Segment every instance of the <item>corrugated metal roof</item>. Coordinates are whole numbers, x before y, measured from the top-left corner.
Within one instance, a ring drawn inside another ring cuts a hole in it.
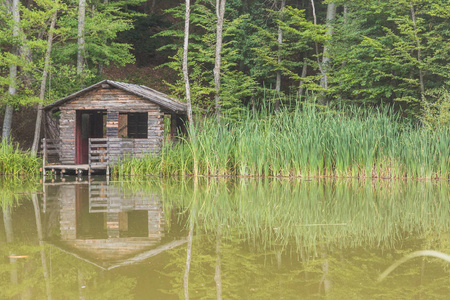
[[[157,104],[178,114],[186,113],[187,108],[185,103],[179,101],[165,94],[150,88],[142,85],[132,84],[108,80],[105,80],[83,89],[77,92],[44,107],[44,110],[49,110],[56,107],[60,106],[65,103],[87,92],[97,88],[106,83],[116,88],[126,91],[130,93],[141,97],[152,102]]]

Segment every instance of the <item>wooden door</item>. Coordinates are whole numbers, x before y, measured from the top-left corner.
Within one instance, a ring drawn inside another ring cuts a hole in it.
[[[87,164],[88,162],[89,147],[88,142],[89,137],[90,117],[90,113],[86,111],[76,111],[76,126],[75,133],[76,139],[75,148],[75,164]]]
[[[105,125],[103,116],[105,115],[105,111],[96,111],[78,110],[76,113],[76,122],[75,133],[76,139],[75,148],[75,164],[87,164],[89,159],[89,138],[102,138],[104,134],[103,134]]]

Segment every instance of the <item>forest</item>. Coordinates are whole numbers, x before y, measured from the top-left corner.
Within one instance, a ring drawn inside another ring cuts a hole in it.
[[[371,175],[378,166],[388,173],[396,173],[386,167],[393,159],[399,166],[398,177],[408,173],[406,169],[418,162],[413,152],[408,159],[404,153],[423,144],[427,150],[420,153],[431,167],[427,170],[419,163],[409,173],[416,177],[446,177],[449,171],[448,134],[450,122],[450,21],[450,2],[443,0],[338,0],[328,1],[306,0],[199,0],[195,1],[127,0],[2,0],[0,11],[0,86],[1,90],[0,115],[3,142],[16,141],[36,153],[38,132],[41,107],[105,78],[150,86],[187,102],[193,113],[189,117],[200,134],[202,125],[218,129],[208,137],[212,140],[227,135],[231,144],[239,138],[234,136],[240,129],[255,128],[245,136],[253,138],[255,132],[266,138],[255,142],[255,149],[274,143],[281,145],[266,155],[278,161],[265,167],[256,163],[248,170],[245,162],[251,157],[237,158],[242,152],[238,146],[225,146],[224,165],[231,165],[224,174],[276,174],[310,173],[314,169],[319,174],[340,170],[339,145],[354,145],[354,154],[342,149],[342,173]],[[315,137],[302,136],[302,142],[311,146],[308,151],[320,154],[317,163],[306,157],[296,168],[286,153],[305,152],[296,139],[307,131],[321,129]],[[191,152],[192,163],[180,162],[179,168],[187,167],[194,173],[203,167],[196,164],[200,157]],[[204,173],[217,173],[220,168],[203,160]],[[265,134],[270,130],[287,134],[274,139]],[[364,147],[366,132],[373,133]],[[267,125],[266,133],[259,131],[262,123]],[[293,148],[281,149],[290,140]],[[197,148],[206,152],[204,143]],[[358,133],[362,140],[354,140]]]

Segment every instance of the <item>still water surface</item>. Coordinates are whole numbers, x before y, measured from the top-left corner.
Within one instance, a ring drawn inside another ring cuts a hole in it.
[[[313,299],[317,298],[340,299],[448,299],[450,295],[450,263],[434,258],[415,258],[401,265],[382,282],[376,280],[380,273],[401,257],[418,250],[434,250],[450,254],[450,183],[443,181],[408,181],[304,180],[197,179],[137,178],[106,182],[102,179],[76,181],[70,180],[41,183],[31,180],[0,178],[0,194],[2,221],[0,225],[0,299]]]

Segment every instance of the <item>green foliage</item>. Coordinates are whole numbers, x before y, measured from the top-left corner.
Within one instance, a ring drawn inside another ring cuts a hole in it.
[[[0,31],[0,43],[2,50],[0,54],[0,92],[3,96],[0,104],[11,104],[17,107],[38,102],[36,97],[39,93],[50,24],[50,20],[56,10],[58,13],[56,25],[54,31],[54,39],[51,60],[51,65],[45,102],[52,102],[77,90],[82,86],[91,84],[99,80],[97,68],[101,65],[106,67],[111,63],[121,65],[134,62],[134,58],[131,52],[131,45],[117,42],[117,34],[132,28],[131,18],[138,14],[125,11],[125,5],[136,5],[142,2],[138,0],[123,1],[107,3],[97,2],[87,6],[85,26],[85,56],[87,67],[82,75],[77,75],[75,70],[77,48],[77,27],[78,1],[59,1],[37,0],[31,7],[20,5],[20,14],[21,18],[19,36],[17,40],[11,39],[13,24],[10,14],[4,5],[0,10],[0,23],[2,27]],[[8,85],[13,82],[9,77],[9,67],[12,63],[19,67],[18,77],[15,81],[18,92],[14,97],[7,96]],[[15,47],[21,49],[20,53],[15,56],[11,50]]]
[[[214,87],[213,74],[216,39],[216,19],[215,8],[207,1],[199,1],[191,6],[191,28],[188,59],[189,73],[192,99],[195,106],[206,109],[212,108],[213,104]],[[241,71],[237,71],[242,55],[236,45],[242,41],[238,39],[244,35],[242,27],[247,26],[248,20],[248,15],[243,15],[231,20],[225,19],[223,27],[223,42],[221,72],[221,82],[220,97],[224,112],[232,119],[238,111],[243,111],[245,103],[256,87],[256,83],[252,77]],[[176,54],[170,57],[171,61],[164,64],[178,73],[179,79],[172,83],[168,83],[173,95],[179,98],[185,98],[185,91],[182,73],[182,53],[183,23],[178,23],[170,30],[162,32],[156,35],[178,40],[176,44],[170,44],[160,47],[159,51],[175,51]],[[168,10],[165,12],[179,19],[184,19],[184,4]]]
[[[424,101],[432,102],[434,97],[427,97],[436,88],[449,89],[448,80],[450,76],[448,71],[450,67],[449,52],[450,47],[449,40],[450,29],[448,21],[450,6],[446,4],[423,0],[424,1],[352,1],[347,14],[342,16],[336,21],[334,34],[330,44],[330,52],[333,63],[332,79],[334,83],[333,92],[336,98],[342,101],[350,101],[354,103],[372,103],[378,105],[385,103],[392,103],[402,106],[410,116],[422,117]],[[421,93],[420,72],[423,76],[424,93]],[[412,8],[417,22],[413,23]]]
[[[46,93],[44,101],[45,104],[48,104],[67,96],[80,90],[80,88],[83,84],[90,85],[100,81],[100,76],[96,74],[94,70],[89,69],[85,69],[80,75],[77,75],[76,65],[66,64],[60,64],[62,65],[53,66],[51,67],[49,77],[49,88]]]
[[[11,175],[15,176],[22,175],[35,175],[39,174],[39,168],[42,164],[41,158],[33,157],[29,152],[23,152],[16,147],[12,146],[12,144],[4,143],[0,143],[0,175]]]
[[[275,82],[274,80],[276,72],[280,72],[289,78],[295,82],[303,81],[304,87],[312,91],[317,90],[322,91],[315,75],[310,75],[305,78],[301,77],[302,68],[304,63],[313,68],[314,72],[318,72],[317,58],[322,56],[323,52],[315,53],[315,43],[323,44],[328,40],[325,34],[326,28],[324,25],[314,25],[313,22],[306,19],[304,10],[299,9],[288,6],[282,12],[269,10],[274,26],[255,26],[257,34],[253,35],[254,43],[254,64],[260,67],[255,67],[253,75],[259,82],[263,82],[267,86],[274,86]],[[281,50],[278,49],[279,45],[277,38],[278,25],[281,28],[283,35]],[[278,55],[281,55],[281,63],[278,63]],[[305,60],[309,55],[311,58]]]
[[[304,62],[316,71],[318,70],[316,53],[313,53],[315,43],[322,43],[326,42],[325,25],[315,25],[304,16],[304,11],[293,7],[286,7],[284,14],[267,8],[267,4],[255,3],[249,5],[236,0],[229,4],[226,16],[230,16],[224,23],[224,31],[222,56],[220,100],[224,111],[231,119],[235,120],[237,112],[244,110],[246,105],[256,97],[269,93],[274,97],[274,92],[270,87],[274,86],[276,73],[280,70],[288,79],[289,84],[303,82],[303,87],[312,90],[320,90],[315,73],[302,79],[301,72]],[[199,1],[191,6],[190,36],[188,60],[192,98],[195,104],[203,108],[212,108],[214,90],[213,73],[216,38],[215,33],[216,20],[215,9],[208,1]],[[171,56],[171,61],[163,65],[174,69],[179,75],[179,80],[168,85],[176,97],[184,98],[184,84],[181,67],[182,57],[181,43],[183,36],[183,23],[179,22],[170,30],[159,33],[157,37],[165,37],[178,40],[178,44],[169,44],[160,48],[160,51],[176,51],[175,55]],[[184,20],[184,4],[165,12],[179,19]],[[283,31],[283,45],[281,51],[278,50],[277,34],[279,25]],[[282,55],[282,63],[278,64],[278,54]],[[311,59],[302,59],[311,55]],[[258,11],[259,15],[254,12]]]
[[[6,5],[0,9],[0,22],[1,26],[0,33],[0,93],[2,97],[1,105],[9,104],[17,107],[27,105],[38,102],[36,91],[40,82],[43,64],[43,58],[46,48],[46,41],[41,37],[45,35],[48,28],[49,20],[56,9],[64,9],[64,5],[56,5],[52,2],[40,0],[35,2],[35,5],[31,9],[20,4],[20,10],[21,20],[18,25],[19,29],[19,37],[16,39],[12,39],[14,23],[11,14],[7,9]],[[9,69],[10,65],[17,65],[18,69],[17,78],[10,78],[9,73]],[[13,85],[18,90],[14,96],[8,95],[8,86]],[[19,50],[14,54],[13,49]]]
[[[430,101],[425,103],[424,110],[424,115],[422,121],[430,127],[435,128],[450,127],[450,91],[443,88],[438,89],[429,91],[426,95]]]
[[[125,14],[120,10],[129,2],[112,2],[107,4],[97,3],[93,6],[87,6],[85,26],[85,53],[83,53],[89,68],[94,68],[100,64],[108,66],[111,62],[118,65],[123,65],[134,62],[134,57],[130,52],[131,48],[130,44],[114,42],[118,33],[132,28],[131,18],[132,14]],[[72,64],[76,59],[76,54],[78,49],[77,42],[77,16],[78,10],[75,6],[74,9],[69,10],[60,16],[59,22],[60,26],[66,28],[65,36],[65,40],[55,43],[55,51],[54,56],[60,62]]]

